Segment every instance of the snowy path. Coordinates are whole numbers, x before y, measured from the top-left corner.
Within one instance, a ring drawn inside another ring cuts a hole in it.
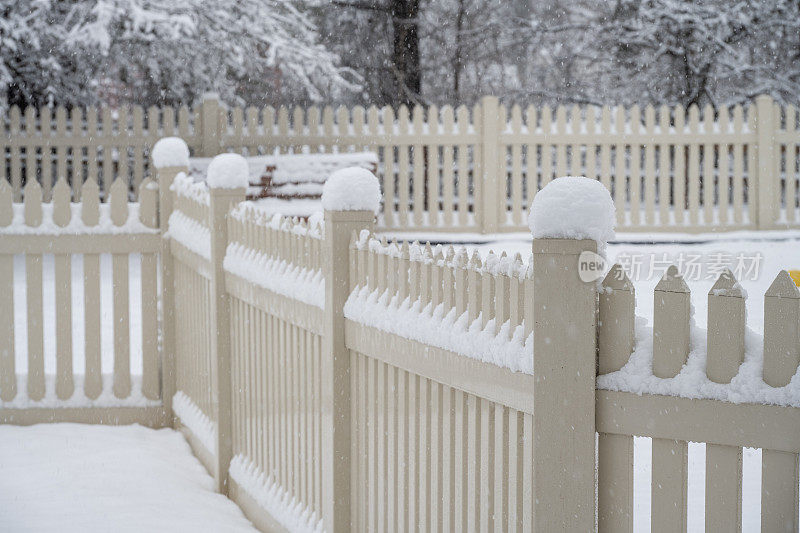
[[[213,480],[194,456],[181,434],[171,429],[154,430],[138,426],[109,427],[72,424],[54,424],[25,427],[0,426],[0,530],[16,532],[61,532],[112,531],[116,533],[148,531],[234,532],[256,531],[233,502],[213,491]]]

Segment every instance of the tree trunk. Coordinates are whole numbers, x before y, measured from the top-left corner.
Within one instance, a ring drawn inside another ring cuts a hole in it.
[[[421,90],[420,48],[418,27],[419,5],[419,0],[391,0],[391,11],[393,31],[393,51],[392,60],[396,78],[398,94],[400,103],[411,105],[417,101]]]

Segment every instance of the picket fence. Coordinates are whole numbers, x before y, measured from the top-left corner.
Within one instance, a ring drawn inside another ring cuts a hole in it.
[[[65,178],[78,199],[82,182],[92,177],[103,190],[117,175],[130,182],[132,198],[149,172],[148,150],[162,136],[175,135],[184,139],[196,156],[212,156],[224,150],[251,155],[273,153],[375,151],[379,157],[379,176],[386,199],[377,226],[382,229],[489,233],[526,230],[526,214],[536,192],[555,177],[570,174],[598,178],[611,190],[618,209],[618,228],[627,231],[666,231],[693,232],[800,227],[800,117],[793,106],[782,107],[767,96],[759,96],[749,108],[703,108],[661,107],[570,107],[502,107],[494,97],[486,97],[473,107],[360,108],[229,108],[210,95],[197,107],[133,109],[58,109],[11,108],[0,136],[0,179],[9,179],[19,202],[25,182],[38,178],[47,200],[57,178]]]
[[[153,338],[160,334],[160,385],[144,395],[160,393],[159,413],[171,414],[222,492],[234,499],[261,530],[400,531],[415,529],[438,531],[633,531],[633,436],[652,437],[652,531],[684,531],[687,515],[687,441],[706,443],[706,530],[735,531],[742,527],[742,447],[762,448],[762,531],[798,531],[798,454],[800,450],[800,407],[785,400],[800,365],[800,293],[783,271],[765,295],[764,361],[755,361],[765,383],[753,383],[774,405],[749,398],[683,397],[665,381],[680,372],[692,349],[688,288],[673,269],[654,290],[653,371],[663,389],[641,393],[603,384],[636,355],[633,286],[616,265],[600,286],[579,280],[580,253],[597,250],[594,240],[534,239],[530,263],[518,257],[468,257],[463,251],[387,241],[376,236],[372,212],[325,212],[324,220],[297,221],[268,215],[244,201],[244,189],[212,189],[184,178],[185,167],[158,168],[156,183],[141,187],[139,215],[162,233],[116,235],[87,250],[61,235],[36,236],[41,247],[13,249],[9,243],[28,242],[18,224],[0,238],[2,303],[10,303],[10,254],[71,253],[161,253],[161,323],[142,331]],[[709,294],[706,378],[726,391],[746,364],[744,300],[731,274],[725,272]],[[148,406],[65,409],[57,403],[41,409],[32,396],[22,409],[0,404],[0,420],[15,423],[42,421],[38,410],[54,421],[89,420],[124,423],[121,409],[129,409],[128,420],[140,420]],[[8,351],[3,350],[0,390],[6,403],[23,393],[9,388]],[[122,223],[120,194],[111,194],[112,226]],[[9,205],[10,187],[0,184],[0,199]],[[171,420],[157,419],[151,425],[169,425]]]
[[[8,182],[0,180],[0,324],[0,423],[31,424],[66,419],[88,423],[140,423],[156,427],[171,423],[169,379],[162,379],[162,360],[158,344],[158,258],[163,242],[158,232],[157,185],[147,178],[141,184],[138,203],[128,203],[128,185],[119,178],[110,187],[107,203],[101,203],[97,184],[93,179],[82,184],[82,202],[72,203],[68,184],[60,179],[52,189],[52,202],[42,203],[42,189],[36,180],[26,182],[24,204],[12,203],[12,189]],[[75,292],[81,294],[83,337],[77,343],[84,362],[79,372],[74,372],[73,306]],[[23,323],[26,345],[19,350],[25,359],[16,359],[15,328]],[[15,287],[24,287],[22,314],[15,312]],[[45,352],[45,337],[54,338],[53,354]],[[46,360],[55,361],[55,369],[49,369]],[[104,287],[108,290],[110,298],[102,297]],[[109,254],[110,264],[100,259]]]

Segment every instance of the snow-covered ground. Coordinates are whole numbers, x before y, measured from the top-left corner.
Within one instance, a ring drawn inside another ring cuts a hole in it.
[[[0,426],[0,530],[16,532],[132,532],[151,531],[222,532],[255,531],[236,504],[213,490],[213,480],[195,457],[181,434],[171,429],[154,430],[135,425],[114,427],[73,424],[50,424],[26,427]]]

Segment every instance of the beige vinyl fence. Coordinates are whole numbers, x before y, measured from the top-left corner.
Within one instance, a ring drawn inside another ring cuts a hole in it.
[[[800,365],[800,293],[783,271],[766,295],[763,368],[765,400],[746,395],[733,404],[737,384],[730,384],[745,359],[743,299],[730,272],[723,275],[709,294],[708,367],[701,376],[722,387],[716,396],[683,397],[663,381],[653,393],[614,385],[613,377],[635,353],[633,285],[616,265],[601,286],[579,281],[579,254],[597,249],[594,241],[534,240],[532,265],[516,257],[469,257],[453,250],[380,240],[372,234],[373,215],[365,212],[326,212],[324,224],[272,217],[242,201],[244,190],[220,194],[179,178],[172,217],[177,230],[197,207],[180,198],[209,199],[205,227],[218,227],[209,255],[190,238],[183,244],[172,240],[173,259],[219,288],[224,278],[216,321],[229,320],[229,331],[201,322],[227,340],[210,339],[218,354],[178,346],[178,383],[212,423],[216,450],[203,447],[187,425],[183,430],[224,489],[262,529],[388,530],[594,530],[631,531],[633,527],[633,436],[652,437],[652,530],[682,530],[687,514],[687,441],[706,443],[706,523],[708,530],[736,530],[741,524],[742,446],[763,449],[762,531],[797,530],[800,408],[786,403],[787,386]],[[680,372],[690,353],[689,292],[673,268],[654,291],[653,375],[666,380]],[[186,293],[183,305],[176,286],[176,322],[203,314],[203,292]],[[206,406],[208,390],[193,392],[193,384],[204,383],[210,367],[212,406]],[[161,173],[162,189],[177,169]]]
[[[274,153],[376,151],[385,201],[377,227],[390,230],[494,232],[526,230],[526,213],[536,192],[554,177],[569,174],[598,178],[612,191],[618,210],[618,228],[625,231],[678,231],[683,232],[800,227],[800,119],[794,106],[781,107],[767,96],[757,97],[749,108],[639,107],[504,108],[494,97],[487,97],[474,107],[378,108],[229,108],[210,95],[196,108],[71,109],[10,109],[0,136],[0,177],[10,180],[17,201],[27,180],[39,179],[46,201],[56,179],[64,176],[78,198],[81,183],[92,176],[103,189],[118,176],[130,182],[133,197],[142,179],[149,174],[148,150],[160,136],[177,135],[185,140],[195,155],[210,156],[226,150],[245,154]]]
[[[800,367],[800,293],[783,271],[766,294],[763,359],[746,352],[743,297],[731,274],[724,273],[710,293],[707,346],[692,345],[688,288],[671,269],[653,293],[656,308],[652,336],[652,387],[638,390],[625,362],[650,353],[647,341],[634,327],[634,289],[619,267],[614,267],[601,286],[579,280],[580,253],[597,250],[594,241],[536,239],[530,265],[515,257],[470,257],[454,250],[388,242],[375,238],[373,213],[326,211],[324,219],[305,222],[268,216],[243,201],[245,189],[209,189],[184,177],[182,167],[158,168],[157,182],[142,185],[138,215],[147,229],[133,231],[135,207],[124,200],[124,184],[112,187],[107,212],[111,222],[94,236],[27,236],[27,226],[37,227],[36,186],[29,183],[25,204],[11,204],[11,188],[0,181],[1,212],[31,217],[2,235],[2,304],[13,307],[11,255],[52,253],[91,256],[95,253],[161,255],[160,344],[143,356],[142,404],[67,405],[71,372],[63,349],[52,403],[44,404],[28,392],[23,406],[0,404],[0,420],[17,424],[44,421],[142,422],[169,426],[171,415],[217,483],[262,530],[371,531],[375,530],[630,531],[633,527],[633,436],[652,437],[652,530],[681,530],[687,514],[687,441],[706,443],[706,526],[709,531],[737,530],[741,524],[742,447],[762,448],[762,531],[798,531],[798,453],[800,449],[800,409],[790,387]],[[125,341],[117,339],[112,394],[121,400],[135,396],[125,368]],[[4,402],[14,401],[13,368],[6,343],[0,363],[0,390]],[[690,370],[708,383],[691,398],[668,378]],[[54,224],[69,228],[63,209],[68,192],[63,182],[54,188]],[[153,281],[142,283],[142,306],[155,319]],[[125,323],[124,289],[114,294],[114,321]],[[93,227],[91,194],[84,190],[81,212],[85,225]],[[114,282],[124,279],[124,261],[114,260]],[[25,306],[35,325],[38,301],[29,298]],[[160,332],[150,323],[141,333],[151,340]],[[706,349],[707,365],[697,366],[696,351]],[[87,286],[96,283],[92,269],[83,268]],[[38,292],[36,268],[25,279]],[[97,311],[87,306],[87,325]],[[34,341],[44,332],[28,328]],[[86,375],[101,373],[94,362]],[[3,317],[4,332],[15,326]]]
[[[37,180],[26,183],[24,203],[12,203],[12,186],[0,179],[0,306],[0,423],[30,424],[51,421],[69,421],[93,423],[140,423],[158,427],[169,423],[169,401],[173,395],[167,380],[163,380],[159,347],[157,268],[161,242],[157,227],[157,187],[149,178],[141,183],[139,204],[128,203],[127,184],[118,179],[111,185],[107,203],[100,204],[97,184],[93,179],[82,184],[82,202],[71,204],[69,186],[60,179],[53,188],[51,202],[42,203],[42,191]],[[24,347],[15,347],[15,329],[21,329]],[[15,312],[15,292],[22,292],[21,313]],[[45,336],[55,340],[52,354],[45,351]],[[75,323],[81,323],[82,338],[73,339]],[[74,317],[76,295],[81,316]],[[77,346],[80,358],[75,361],[73,350]]]

